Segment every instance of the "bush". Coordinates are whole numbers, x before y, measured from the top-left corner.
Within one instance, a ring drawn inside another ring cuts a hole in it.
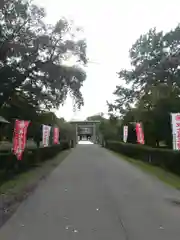
[[[0,154],[0,182],[4,181],[11,178],[17,174],[28,170],[33,167],[37,166],[40,162],[47,161],[45,160],[50,159],[56,156],[59,152],[64,150],[70,148],[69,143],[70,142],[65,141],[60,144],[44,148],[29,149],[25,149],[23,156],[23,159],[19,162],[16,157],[12,152],[8,151],[1,151]]]
[[[138,159],[156,166],[158,166],[165,169],[180,175],[180,151],[176,151],[168,149],[162,149],[154,148],[143,145],[134,144],[118,142],[119,141],[107,141],[106,144],[106,148],[123,154],[129,157],[131,157],[135,159]]]

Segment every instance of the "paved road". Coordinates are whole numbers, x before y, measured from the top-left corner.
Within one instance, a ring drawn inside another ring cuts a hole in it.
[[[79,145],[55,171],[50,176],[47,180],[42,182],[35,192],[21,205],[16,213],[0,230],[0,239],[3,240],[71,240],[133,240],[180,240],[180,207],[176,206],[171,203],[171,199],[180,199],[180,194],[162,183],[126,162],[122,161],[106,150],[94,145]]]

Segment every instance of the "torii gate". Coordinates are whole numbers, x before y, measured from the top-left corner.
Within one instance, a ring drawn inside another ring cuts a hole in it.
[[[97,136],[96,129],[96,125],[100,123],[100,121],[71,121],[70,123],[74,125],[75,125],[76,131],[76,142],[78,142],[78,136],[81,135],[91,135],[92,139],[93,142],[96,143]]]

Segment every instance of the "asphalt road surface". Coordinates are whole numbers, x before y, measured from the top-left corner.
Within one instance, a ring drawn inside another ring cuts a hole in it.
[[[106,150],[96,145],[79,145],[67,158],[59,167],[57,167],[47,180],[43,181],[36,190],[19,208],[13,216],[0,230],[0,239],[5,240],[95,240],[171,240],[180,240],[180,206],[173,204],[173,200],[180,200],[180,193],[160,182],[154,177],[148,175],[125,161],[121,160],[113,154]]]

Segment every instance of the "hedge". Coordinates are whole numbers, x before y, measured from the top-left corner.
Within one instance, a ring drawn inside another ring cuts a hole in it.
[[[118,152],[129,157],[140,160],[165,169],[177,174],[180,175],[180,151],[176,151],[168,149],[162,149],[154,148],[143,145],[136,144],[124,143],[116,141],[106,141],[106,143],[105,147],[116,152]]]
[[[64,150],[70,148],[69,142],[67,141],[63,141],[65,142],[62,142],[58,145],[54,145],[49,147],[45,147],[29,149],[25,149],[23,156],[23,159],[19,162],[16,157],[12,152],[8,151],[1,151],[0,154],[0,183],[15,176],[15,175],[28,170],[33,167],[37,166],[40,162],[47,161],[45,160],[50,159],[56,156],[59,152]]]

